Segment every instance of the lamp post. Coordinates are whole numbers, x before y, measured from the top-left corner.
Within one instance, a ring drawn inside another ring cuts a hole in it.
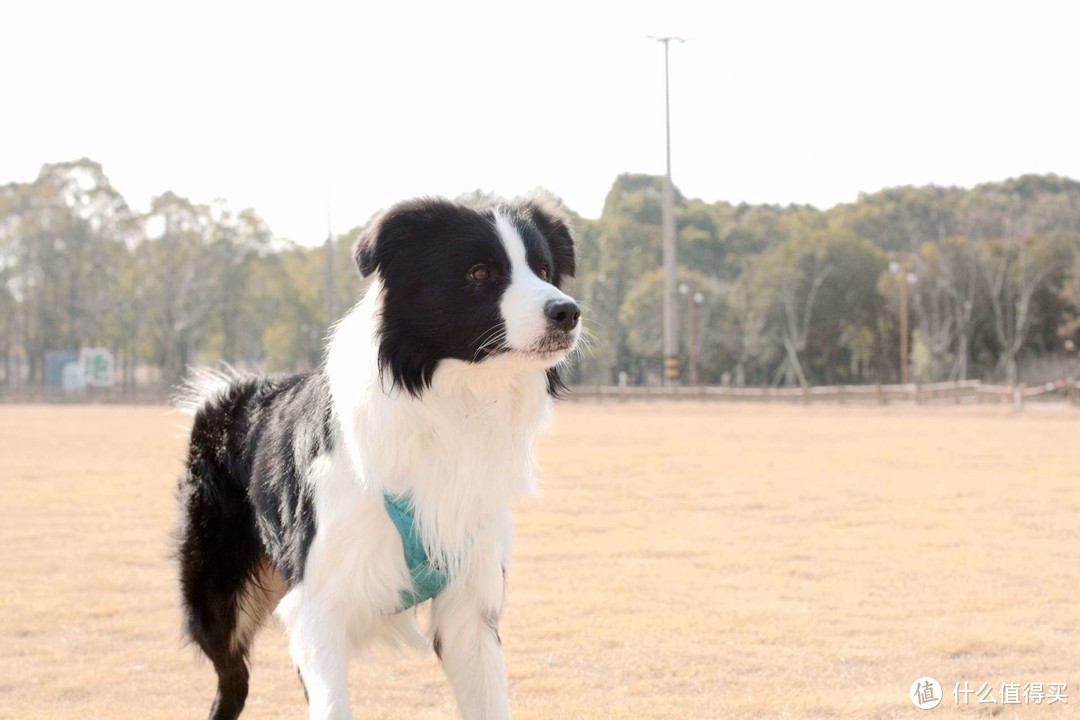
[[[681,283],[678,289],[679,293],[687,298],[688,311],[688,385],[695,386],[699,385],[697,347],[697,306],[703,304],[704,296],[702,292],[698,291],[691,292],[691,288],[685,283]]]
[[[900,299],[900,366],[901,384],[909,384],[909,286],[917,282],[917,276],[909,270],[910,258],[909,253],[899,253],[895,255],[897,259],[890,262],[890,272],[898,276]]]
[[[664,372],[665,384],[677,385],[680,378],[678,355],[678,319],[676,297],[676,242],[675,223],[673,209],[674,195],[671,171],[669,57],[669,46],[671,41],[686,42],[682,37],[651,37],[664,45],[665,81],[666,171],[663,188],[662,222],[663,240],[664,288],[663,314],[664,360]]]

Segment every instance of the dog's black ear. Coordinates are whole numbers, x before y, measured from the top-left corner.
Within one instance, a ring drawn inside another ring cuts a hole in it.
[[[380,265],[379,248],[383,225],[388,213],[384,212],[372,218],[357,237],[353,247],[354,258],[362,277],[366,277],[373,273]]]
[[[554,275],[555,285],[563,277],[575,277],[576,265],[573,234],[570,222],[560,203],[546,194],[533,194],[523,202],[523,206],[540,232],[546,239],[551,250],[555,266]]]
[[[448,204],[438,198],[418,198],[399,203],[374,217],[358,236],[353,248],[354,258],[362,276],[366,277],[380,269],[385,270],[386,264],[392,260],[403,239],[436,216],[440,208]]]

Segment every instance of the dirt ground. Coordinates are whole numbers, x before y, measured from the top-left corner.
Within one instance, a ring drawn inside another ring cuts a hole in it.
[[[908,698],[909,686],[919,676],[934,676],[944,687],[945,701],[928,716],[1080,718],[1080,412],[1073,409],[819,408],[686,404],[562,405],[542,449],[543,497],[522,504],[503,627],[514,714],[519,718],[923,718]],[[0,718],[203,718],[212,695],[213,671],[181,638],[174,573],[169,556],[184,419],[160,407],[0,406]],[[432,654],[385,652],[353,663],[353,707],[359,718],[453,718],[451,693]],[[259,635],[246,718],[301,718],[306,708],[279,626]],[[1002,705],[999,688],[1006,682],[1068,683],[1068,705]],[[954,706],[952,692],[957,682],[991,686],[997,704]]]

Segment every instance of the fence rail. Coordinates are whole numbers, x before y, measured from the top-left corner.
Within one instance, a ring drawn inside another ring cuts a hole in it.
[[[26,385],[11,387],[0,387],[0,404],[34,404],[38,403],[55,404],[167,404],[171,395],[169,391],[155,384],[146,386],[124,388],[119,386],[106,388],[89,387],[76,390],[65,390],[61,388]]]
[[[742,388],[723,386],[570,386],[569,399],[582,401],[679,400],[804,404],[917,404],[1009,404],[1019,406],[1032,402],[1068,402],[1080,408],[1080,382],[1065,381],[1029,386],[1015,386],[986,384],[979,381],[965,381],[927,384],[814,386],[805,388]],[[169,393],[156,385],[139,388],[87,388],[81,391],[65,392],[59,389],[28,386],[0,389],[0,403],[115,403],[160,404],[168,402]]]
[[[805,404],[942,404],[1008,404],[1021,406],[1030,402],[1065,401],[1080,407],[1080,382],[1060,381],[1033,386],[985,384],[978,380],[929,384],[816,386],[803,388],[741,388],[722,386],[577,386],[571,387],[571,398],[584,401],[673,400],[695,400],[741,402]]]

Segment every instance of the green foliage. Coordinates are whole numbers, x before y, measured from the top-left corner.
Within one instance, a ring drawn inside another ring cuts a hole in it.
[[[1066,368],[1080,341],[1080,182],[1052,175],[1030,175],[971,188],[892,187],[821,212],[813,207],[711,203],[675,194],[680,282],[691,292],[677,297],[684,368],[693,349],[702,382],[748,384],[896,382],[899,372],[901,265],[909,269],[913,375],[923,381],[976,377],[1041,381],[1024,370],[1036,360],[1058,357]],[[309,368],[321,362],[330,325],[359,299],[362,289],[350,249],[361,227],[335,238],[331,245],[333,298],[327,298],[327,247],[304,248],[278,238],[253,210],[235,211],[220,203],[203,206],[166,191],[145,214],[132,211],[96,162],[85,159],[45,166],[35,182],[0,186],[0,371],[3,381],[41,382],[46,350],[104,344],[120,359],[125,383],[133,383],[135,362],[155,368],[164,385],[174,383],[188,365],[219,360],[274,370]],[[591,348],[575,360],[571,380],[582,383],[653,382],[661,377],[662,306],[661,229],[662,177],[626,173],[617,177],[596,220],[570,215],[577,234],[578,273],[567,289],[582,302]],[[462,199],[489,199],[476,190]]]
[[[1080,232],[1080,182],[1054,176],[1026,176],[974,188],[906,187],[888,189],[823,212],[810,207],[731,205],[678,197],[676,208],[681,278],[692,272],[720,290],[698,336],[710,349],[701,352],[702,378],[729,378],[737,384],[887,382],[899,380],[899,275],[888,270],[906,257],[914,281],[910,288],[911,330],[924,380],[973,377],[1010,379],[1023,359],[1064,353],[1063,336],[1080,335],[1080,267],[1071,268],[1077,245],[1059,241],[1050,252],[1036,236],[1072,237]],[[579,287],[597,342],[593,354],[580,360],[576,377],[581,382],[614,382],[623,371],[633,380],[660,377],[660,216],[661,178],[625,174],[616,180],[599,219],[587,223],[588,252],[579,263]],[[1032,251],[1008,261],[1004,284],[995,286],[980,260],[995,243],[1011,246],[1027,243]],[[1054,273],[1035,270],[1049,264],[1060,268]]]
[[[663,268],[644,273],[628,292],[619,310],[619,321],[627,330],[627,350],[639,361],[634,373],[643,381],[650,371],[660,367],[662,360],[663,333],[661,324],[657,322],[663,311]],[[680,328],[679,335],[683,343],[682,352],[689,355],[688,345],[691,336],[690,321],[691,311],[696,315],[696,333],[697,353],[711,358],[710,364],[717,361],[724,352],[718,319],[723,314],[727,300],[727,290],[722,283],[707,275],[684,268],[679,268],[677,279],[679,285],[688,291],[678,296]],[[700,293],[702,299],[700,303],[695,302],[695,293]]]

